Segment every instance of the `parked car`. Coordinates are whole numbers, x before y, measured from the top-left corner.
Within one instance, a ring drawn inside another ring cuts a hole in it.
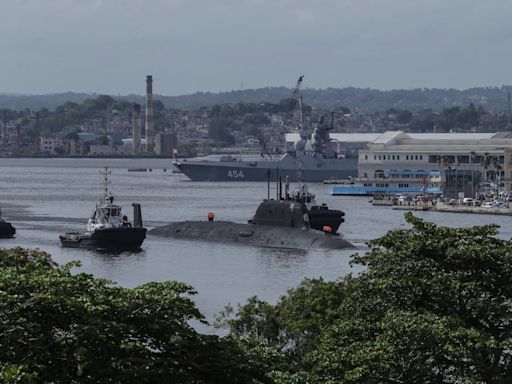
[[[462,204],[465,205],[469,206],[473,206],[474,200],[471,198],[463,198]]]
[[[494,206],[494,202],[492,201],[484,201],[481,206],[485,208],[492,208]]]

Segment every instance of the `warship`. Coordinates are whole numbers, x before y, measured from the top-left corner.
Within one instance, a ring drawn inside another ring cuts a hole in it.
[[[300,93],[300,86],[304,76],[300,76],[294,91],[294,95],[298,100],[300,119],[298,126],[300,134],[300,140],[294,144],[294,148],[278,157],[271,156],[268,152],[256,159],[242,160],[242,158],[228,155],[220,157],[217,162],[206,159],[192,159],[172,162],[174,166],[192,181],[257,181],[276,180],[280,177],[288,177],[290,181],[317,182],[330,179],[346,179],[357,176],[357,158],[339,157],[332,145],[329,132],[334,128],[333,120],[330,124],[324,122],[324,116],[311,133],[305,129],[303,124],[302,97]]]
[[[208,220],[202,221],[187,221],[175,222],[149,230],[148,234],[152,235],[196,241],[201,241],[286,249],[338,249],[353,248],[352,244],[336,232],[340,225],[344,220],[342,211],[329,209],[326,204],[318,205],[310,198],[314,195],[305,193],[304,191],[291,195],[286,190],[284,198],[279,187],[279,194],[277,199],[266,198],[258,207],[253,217],[247,224],[227,221],[215,221],[213,213],[208,213]]]
[[[104,172],[100,172],[104,175],[104,193],[100,202],[96,207],[88,221],[85,232],[68,232],[59,236],[63,247],[82,248],[119,251],[128,250],[139,250],[146,236],[147,229],[143,227],[140,204],[133,203],[133,225],[128,220],[127,216],[121,213],[121,206],[114,204],[114,198],[108,190],[108,176],[111,172],[106,168]]]

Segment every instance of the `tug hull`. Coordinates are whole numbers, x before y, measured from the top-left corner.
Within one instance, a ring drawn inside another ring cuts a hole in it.
[[[86,232],[82,233],[76,232],[70,232],[60,236],[61,243],[63,247],[94,249],[117,250],[139,250],[146,236],[146,228],[140,227],[121,227],[119,228],[112,228],[98,229],[93,232]]]

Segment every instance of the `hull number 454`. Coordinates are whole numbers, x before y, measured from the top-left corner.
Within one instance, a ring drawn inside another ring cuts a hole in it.
[[[244,174],[242,170],[229,170],[228,173],[228,177],[231,178],[244,178]]]

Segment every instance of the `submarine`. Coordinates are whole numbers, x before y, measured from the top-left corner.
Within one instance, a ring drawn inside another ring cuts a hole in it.
[[[15,236],[16,230],[12,225],[12,224],[3,219],[1,215],[1,208],[0,210],[0,238],[11,238]]]
[[[281,195],[281,187],[279,193],[277,200],[267,198],[258,206],[252,219],[247,224],[228,221],[215,221],[213,213],[208,213],[208,220],[202,221],[187,221],[175,222],[149,230],[147,234],[182,239],[263,247],[308,250],[309,249],[338,249],[355,248],[352,244],[336,232],[344,219],[343,211],[329,209],[326,204],[318,205],[314,202],[313,195],[304,191],[291,197],[287,190],[285,199]]]

